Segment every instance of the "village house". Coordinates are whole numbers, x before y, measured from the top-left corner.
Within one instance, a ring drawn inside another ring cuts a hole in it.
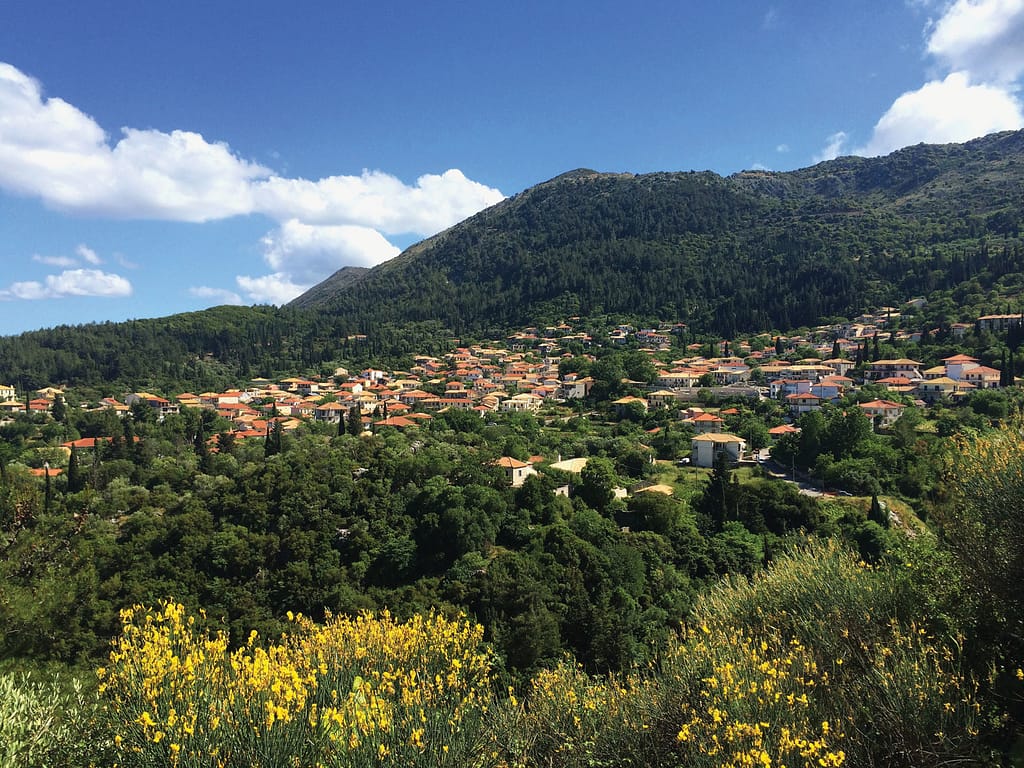
[[[891,359],[889,360],[880,360],[870,363],[865,374],[865,380],[875,380],[888,377],[901,376],[914,380],[924,379],[921,373],[921,363],[908,359]]]
[[[544,400],[536,395],[529,393],[520,393],[501,401],[498,409],[503,412],[535,412],[539,410]]]
[[[945,367],[946,375],[954,380],[959,381],[963,379],[966,372],[971,370],[980,366],[978,359],[962,354],[959,354],[942,359]]]
[[[809,392],[802,392],[788,395],[783,399],[792,416],[797,416],[801,414],[813,411],[820,410],[823,398]]]
[[[538,474],[530,461],[524,462],[511,457],[505,456],[494,461],[493,464],[504,469],[507,477],[512,487],[517,488],[523,485],[527,477]]]
[[[1020,313],[1012,314],[992,314],[979,317],[976,322],[977,327],[979,331],[1000,332],[1007,331],[1012,324],[1021,322],[1024,314]]]
[[[943,398],[954,400],[962,397],[970,391],[974,389],[974,385],[964,382],[959,382],[947,376],[920,382],[916,389],[917,396],[926,402],[933,403]]]
[[[988,389],[999,388],[1002,374],[1001,371],[986,366],[978,365],[978,366],[965,371],[962,377],[963,382],[972,384],[979,389]]]
[[[689,422],[698,434],[715,433],[723,427],[725,421],[720,417],[714,414],[703,412],[691,418]]]
[[[906,406],[902,404],[884,400],[875,400],[870,402],[859,404],[859,407],[866,417],[879,427],[884,428],[889,426],[899,418],[905,410]]]
[[[337,424],[344,418],[347,408],[343,405],[337,402],[329,402],[317,406],[314,410],[314,417],[316,421],[324,423]]]
[[[724,452],[728,460],[732,462],[738,462],[746,448],[746,442],[741,438],[734,435],[722,433],[706,433],[694,437],[691,441],[691,461],[694,466],[708,468],[713,466],[715,458],[718,453]]]

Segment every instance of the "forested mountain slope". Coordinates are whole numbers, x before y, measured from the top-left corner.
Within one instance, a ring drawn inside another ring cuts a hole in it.
[[[1024,192],[1024,132],[997,134],[960,145],[910,147],[883,158],[842,158],[790,173],[745,172],[726,178],[710,173],[604,174],[580,169],[535,186],[410,249],[352,282],[343,271],[294,303],[349,318],[366,327],[382,320],[439,320],[457,332],[528,323],[567,313],[624,312],[677,320],[730,337],[737,332],[815,324],[822,316],[854,314],[869,304],[892,304],[907,296],[953,287],[983,271],[993,278],[1024,268],[1018,236]]]

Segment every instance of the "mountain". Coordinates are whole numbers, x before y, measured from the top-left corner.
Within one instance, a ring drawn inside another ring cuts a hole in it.
[[[880,158],[842,158],[792,172],[746,171],[725,178],[710,172],[631,174],[576,170],[532,187],[418,244],[371,270],[347,266],[285,307],[221,307],[159,319],[53,328],[0,339],[0,379],[25,390],[53,383],[94,386],[112,395],[126,388],[204,391],[253,375],[324,368],[339,360],[381,363],[412,351],[439,353],[453,334],[489,335],[572,316],[604,313],[688,323],[693,331],[731,337],[745,331],[784,330],[817,324],[824,318],[854,316],[870,306],[896,305],[913,296],[926,296],[929,326],[1019,306],[1024,287],[1024,247],[1019,234],[1024,205],[1024,131],[996,134],[959,145],[917,145]]]
[[[353,280],[344,269],[293,302],[293,306],[349,319],[364,330],[385,321],[437,320],[458,333],[533,323],[569,314],[624,313],[686,322],[697,329],[724,334],[814,324],[825,316],[856,314],[868,305],[895,304],[911,295],[952,288],[980,274],[990,281],[1023,268],[1018,237],[1024,201],[1024,132],[1006,132],[958,145],[917,145],[880,158],[842,158],[792,172],[745,171],[726,178],[710,172],[611,174],[579,169],[532,187],[411,248]]]
[[[325,302],[329,302],[333,295],[356,283],[371,270],[365,267],[345,266],[338,270],[328,278],[312,288],[291,302],[292,307],[300,308],[315,307]]]

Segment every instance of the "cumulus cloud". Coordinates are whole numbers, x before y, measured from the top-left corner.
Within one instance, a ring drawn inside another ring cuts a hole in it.
[[[369,227],[388,234],[412,233],[425,236],[433,234],[504,198],[499,191],[470,180],[460,170],[452,169],[440,174],[422,175],[412,187],[388,174],[377,171],[364,171],[360,176],[332,176],[315,181],[274,177],[254,185],[255,209],[280,221],[294,219],[314,224],[353,225]]]
[[[65,270],[59,274],[47,276],[43,282],[35,281],[22,281],[11,284],[8,289],[0,291],[0,298],[29,300],[54,299],[72,296],[77,297],[104,297],[113,298],[126,297],[132,294],[132,284],[123,277],[93,269],[72,269]]]
[[[213,300],[211,301],[216,304],[222,304],[239,305],[243,304],[242,298],[235,292],[230,290],[205,286],[196,286],[189,288],[189,293],[198,298]]]
[[[268,170],[234,156],[225,144],[210,144],[198,134],[185,131],[164,132],[123,128],[121,138],[111,146],[104,131],[91,117],[59,98],[44,98],[38,83],[9,64],[0,63],[0,186],[17,194],[39,197],[53,207],[89,214],[128,218],[153,218],[200,222],[251,211],[251,181],[269,176]]]
[[[292,300],[318,282],[344,266],[359,266],[372,267],[397,255],[400,251],[375,229],[352,225],[312,225],[293,219],[283,223],[279,228],[267,234],[262,240],[265,262],[275,272],[260,277],[238,276],[235,281],[253,302],[282,304]]]
[[[1019,101],[1010,93],[996,85],[971,84],[965,72],[953,72],[941,81],[931,81],[917,90],[902,94],[877,122],[868,143],[854,152],[859,155],[870,156],[885,154],[902,147],[921,142],[936,143],[960,142],[997,131],[1024,128],[1024,112]]]
[[[35,197],[52,207],[81,214],[120,218],[201,222],[248,214],[263,214],[281,225],[263,239],[264,258],[274,273],[260,277],[238,276],[238,284],[253,300],[283,303],[344,265],[374,265],[399,253],[385,237],[391,235],[430,236],[503,199],[502,192],[469,179],[458,169],[420,176],[412,185],[382,171],[364,170],[360,175],[334,175],[314,180],[282,177],[263,166],[240,157],[225,143],[208,141],[200,134],[184,130],[164,131],[124,127],[113,140],[92,117],[60,98],[45,96],[39,83],[13,66],[0,62],[0,188],[19,195]],[[78,261],[65,257],[45,263],[68,267],[83,263],[95,266],[103,261],[84,244],[76,250]],[[198,297],[230,300],[239,295],[231,290],[210,288],[218,293]],[[51,294],[49,286],[26,282],[21,292]]]
[[[819,153],[815,155],[814,162],[817,163],[838,158],[842,153],[848,137],[846,133],[842,131],[838,131],[829,136],[826,140],[826,144]]]
[[[397,255],[400,251],[377,231],[371,228],[351,225],[329,226],[309,225],[294,219],[286,222],[279,228],[263,237],[264,257],[268,265],[274,270],[287,273],[300,283],[312,282],[346,265],[372,267]]]
[[[1024,71],[1024,0],[956,0],[933,26],[927,42],[927,51],[953,71],[966,71],[979,80],[1012,84]]]
[[[285,304],[300,295],[311,286],[305,285],[296,285],[286,273],[275,273],[268,275],[253,277],[241,275],[236,277],[236,282],[253,303]]]
[[[11,65],[0,62],[0,186],[17,194],[38,197],[52,207],[94,215],[200,222],[259,212],[279,221],[294,219],[317,224],[368,226],[388,234],[431,235],[504,198],[500,191],[470,180],[457,169],[422,176],[411,186],[381,171],[365,171],[360,175],[337,175],[314,180],[278,177],[269,169],[237,156],[226,143],[208,141],[200,134],[182,130],[166,132],[125,127],[113,143],[95,119],[61,99],[44,96],[40,84]]]
[[[936,143],[961,142],[993,132],[1024,128],[1024,107],[1018,95],[1020,77],[1024,72],[1024,0],[955,0],[946,4],[940,17],[929,24],[926,30],[926,51],[945,69],[945,76],[931,80],[919,88],[900,95],[876,123],[868,141],[853,153],[871,156],[887,153],[902,147],[922,142]],[[827,149],[816,159],[827,159]]]

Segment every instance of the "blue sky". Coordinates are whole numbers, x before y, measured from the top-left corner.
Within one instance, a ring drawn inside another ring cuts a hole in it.
[[[0,335],[62,324],[158,316],[225,303],[283,303],[346,264],[371,265],[509,195],[578,166],[607,171],[794,169],[842,154],[880,155],[919,141],[948,142],[1024,126],[1020,87],[1024,70],[1024,0],[924,0],[688,3],[585,0],[498,2],[266,2],[86,3],[3,0],[0,20]]]

